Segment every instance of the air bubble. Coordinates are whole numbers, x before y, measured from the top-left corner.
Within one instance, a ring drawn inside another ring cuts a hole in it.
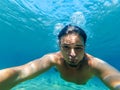
[[[71,20],[71,24],[79,26],[84,26],[86,24],[86,20],[83,13],[78,11],[79,12],[74,12],[71,17],[70,20],[71,18],[70,22]]]
[[[53,31],[54,35],[58,35],[58,34],[60,31],[64,26],[65,25],[61,23],[57,23],[54,28],[54,33]]]

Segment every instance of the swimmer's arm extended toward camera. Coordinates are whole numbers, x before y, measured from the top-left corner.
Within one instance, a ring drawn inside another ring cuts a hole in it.
[[[1,70],[0,71],[0,90],[11,90],[9,89],[20,83],[26,80],[31,79],[44,72],[53,66],[53,64],[51,60],[50,61],[51,57],[50,55],[46,55],[41,58],[33,61],[21,66],[8,68]]]
[[[93,66],[96,74],[104,83],[109,89],[110,87],[110,90],[120,90],[120,72],[112,66],[105,62],[97,58],[94,58],[98,61],[93,63],[95,64]]]

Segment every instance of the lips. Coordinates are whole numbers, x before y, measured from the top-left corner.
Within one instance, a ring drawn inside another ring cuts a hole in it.
[[[78,60],[75,58],[69,58],[69,62],[72,63],[77,63]]]

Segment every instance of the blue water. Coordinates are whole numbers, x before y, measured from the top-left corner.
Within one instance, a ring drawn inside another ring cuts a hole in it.
[[[87,52],[93,55],[106,61],[115,67],[119,70],[120,70],[120,65],[119,67],[120,59],[119,61],[120,51],[120,47],[119,49],[120,43],[120,26],[119,28],[120,20],[120,1],[118,0],[63,0],[0,0],[0,69],[21,65],[40,57],[47,53],[54,52],[59,50],[57,42],[57,33],[58,35],[60,29],[65,25],[71,23],[79,26],[83,28],[87,32],[88,38],[86,48],[86,52]],[[24,82],[21,84],[12,89],[13,90],[109,90],[98,78],[94,78],[89,81],[86,85],[76,85],[72,83],[67,82],[61,79],[58,72],[57,72],[53,69],[52,69],[47,72],[31,80]]]

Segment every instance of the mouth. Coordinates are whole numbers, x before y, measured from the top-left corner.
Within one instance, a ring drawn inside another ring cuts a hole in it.
[[[79,60],[75,57],[76,58],[69,57],[69,62],[75,63]]]
[[[78,65],[84,62],[85,61],[86,61],[85,57],[84,56],[82,60],[80,60],[76,57],[68,57],[68,59],[66,61],[67,64],[72,67],[76,67],[74,68],[78,67]]]
[[[69,62],[68,60],[69,64],[73,65],[77,65],[78,61],[76,58],[69,58]]]
[[[70,61],[69,60],[68,65],[72,67],[77,67],[78,65],[77,61],[73,60],[74,61]]]
[[[75,69],[78,65],[79,64],[78,59],[72,58],[68,58],[67,62],[66,60],[66,64],[67,64],[71,67],[75,67]]]

